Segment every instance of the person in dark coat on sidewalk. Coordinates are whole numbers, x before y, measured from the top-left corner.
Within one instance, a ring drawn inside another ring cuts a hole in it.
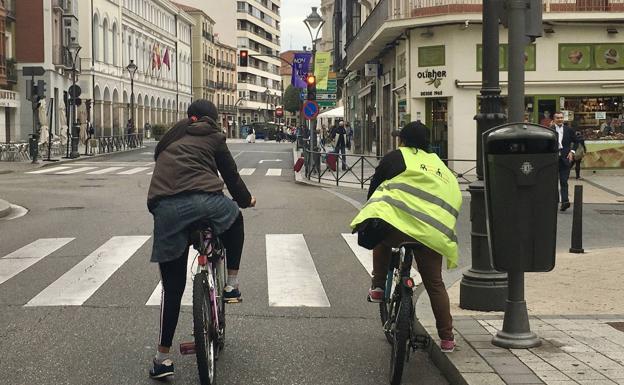
[[[337,154],[342,154],[342,170],[346,170],[348,166],[347,167],[346,156],[347,132],[344,126],[344,121],[340,121],[337,126],[334,127],[330,136],[335,144],[335,149],[334,149]]]
[[[574,159],[574,155],[578,144],[574,131],[568,126],[564,124],[563,112],[557,112],[554,114],[553,127],[558,134],[559,150],[559,169],[560,195],[561,204],[560,211],[566,211],[570,206],[568,188],[568,181],[571,168],[571,164]]]

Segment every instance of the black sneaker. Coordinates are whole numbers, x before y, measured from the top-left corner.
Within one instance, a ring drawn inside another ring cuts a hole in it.
[[[239,289],[229,285],[226,285],[224,289],[223,295],[225,302],[230,303],[237,303],[242,301],[242,297],[240,292]]]
[[[155,379],[162,379],[166,377],[174,375],[174,365],[172,359],[166,359],[159,363],[154,359],[153,364],[153,368],[149,372],[150,378]]]

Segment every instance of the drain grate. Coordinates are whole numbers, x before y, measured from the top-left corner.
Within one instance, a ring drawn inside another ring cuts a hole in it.
[[[619,331],[624,332],[624,322],[609,322],[608,325]]]
[[[74,210],[79,210],[84,209],[84,207],[76,206],[68,206],[66,207],[59,207],[51,208],[48,210],[53,211],[57,211]]]
[[[598,209],[597,212],[602,215],[624,215],[624,210],[602,210]]]

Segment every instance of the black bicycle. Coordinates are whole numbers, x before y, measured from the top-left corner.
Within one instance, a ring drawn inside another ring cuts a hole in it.
[[[405,362],[409,361],[410,351],[424,350],[431,344],[430,336],[417,334],[415,328],[416,319],[413,298],[413,294],[416,284],[410,276],[410,272],[414,258],[414,252],[422,248],[422,243],[402,243],[397,250],[393,248],[390,268],[387,276],[384,301],[380,305],[380,315],[385,335],[388,341],[392,346],[392,351],[390,365],[390,385],[400,385]]]

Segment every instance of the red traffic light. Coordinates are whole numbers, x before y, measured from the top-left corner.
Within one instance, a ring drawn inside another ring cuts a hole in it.
[[[246,57],[248,54],[248,52],[243,50],[241,51],[240,52],[240,56],[242,57]]]
[[[311,74],[309,74],[306,79],[307,84],[310,85],[315,85],[316,83],[316,79],[315,75]]]

